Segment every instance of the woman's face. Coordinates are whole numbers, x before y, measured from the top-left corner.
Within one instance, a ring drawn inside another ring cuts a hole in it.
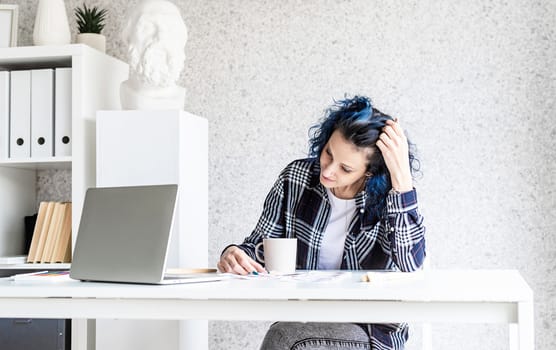
[[[340,131],[335,130],[321,153],[320,158],[321,171],[320,176],[320,181],[323,186],[327,188],[333,188],[354,187],[355,192],[359,189],[365,176],[368,159],[368,152],[372,151],[356,147],[352,142],[346,140]]]

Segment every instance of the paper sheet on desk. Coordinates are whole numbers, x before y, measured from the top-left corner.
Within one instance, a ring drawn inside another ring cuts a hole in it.
[[[17,281],[40,281],[42,282],[47,281],[51,282],[68,280],[70,279],[69,275],[70,271],[68,270],[64,270],[60,271],[39,271],[30,273],[18,274],[9,277],[10,280]]]
[[[288,282],[300,282],[323,283],[328,283],[340,281],[350,277],[351,275],[351,271],[324,271],[312,270],[310,271],[300,271],[290,274],[282,274],[266,273],[254,275],[254,274],[238,277],[245,279],[269,279]]]

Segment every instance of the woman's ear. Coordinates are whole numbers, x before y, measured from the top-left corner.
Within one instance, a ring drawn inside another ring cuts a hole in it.
[[[372,173],[371,172],[367,172],[366,171],[365,176],[369,178],[370,177],[372,177]]]

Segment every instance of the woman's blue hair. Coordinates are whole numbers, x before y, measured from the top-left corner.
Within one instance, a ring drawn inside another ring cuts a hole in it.
[[[383,113],[373,107],[370,99],[363,96],[356,96],[352,98],[336,101],[326,112],[320,122],[309,129],[309,157],[318,159],[333,132],[338,129],[345,138],[359,148],[371,148],[372,152],[368,152],[368,162],[366,171],[373,175],[366,181],[366,190],[368,197],[366,205],[366,211],[374,221],[379,220],[384,210],[387,194],[392,189],[390,174],[381,152],[376,145],[378,139],[387,120],[395,120],[390,116]],[[414,145],[409,141],[409,152],[410,168],[413,176],[419,171],[419,162],[414,153]]]

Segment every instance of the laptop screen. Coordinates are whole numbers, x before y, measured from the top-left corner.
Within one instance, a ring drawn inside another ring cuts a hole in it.
[[[78,231],[71,269],[70,277],[75,279],[97,281],[142,283],[158,283],[162,278],[169,244],[177,198],[178,186],[174,184],[164,185],[93,188],[87,190]]]

